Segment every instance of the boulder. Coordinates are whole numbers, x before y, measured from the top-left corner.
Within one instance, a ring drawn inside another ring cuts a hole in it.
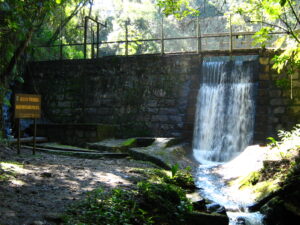
[[[200,225],[228,225],[229,223],[229,218],[225,215],[214,213],[210,214],[206,213],[194,212],[189,214],[187,220],[186,218],[187,224]]]

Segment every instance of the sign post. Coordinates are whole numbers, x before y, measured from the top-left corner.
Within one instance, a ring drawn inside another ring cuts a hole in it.
[[[20,154],[20,119],[34,119],[34,125],[33,144],[33,152],[31,153],[35,154],[36,146],[36,119],[41,117],[41,96],[39,95],[25,94],[16,94],[15,97],[15,118],[18,119],[18,149],[17,153]]]

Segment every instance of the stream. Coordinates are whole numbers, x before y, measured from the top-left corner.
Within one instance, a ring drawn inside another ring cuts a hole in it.
[[[266,154],[267,148],[256,145],[248,147],[236,158],[226,163],[211,163],[207,165],[200,165],[198,169],[196,184],[199,189],[200,187],[200,195],[205,198],[224,207],[230,220],[230,225],[263,225],[263,215],[258,212],[249,212],[247,208],[255,203],[255,196],[248,190],[240,190],[238,185],[228,185],[230,181],[239,177],[244,176],[255,170],[262,168],[264,155]]]

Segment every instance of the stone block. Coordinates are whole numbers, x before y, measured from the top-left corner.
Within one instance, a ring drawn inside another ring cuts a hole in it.
[[[270,104],[272,106],[280,106],[287,105],[289,101],[287,100],[289,99],[283,98],[273,98],[275,99],[271,99]]]
[[[278,123],[279,121],[278,117],[270,117],[269,120],[271,123]]]
[[[268,91],[265,89],[259,89],[258,92],[258,96],[260,97],[264,97],[268,96]]]
[[[260,64],[263,65],[268,65],[270,60],[269,59],[268,57],[260,57],[259,60]]]
[[[265,73],[269,73],[270,71],[270,66],[269,65],[265,65],[263,66],[263,70]]]
[[[164,115],[153,115],[151,120],[154,122],[167,122],[169,120],[168,116]]]
[[[75,130],[75,135],[80,138],[82,138],[84,135],[83,131],[81,130]]]
[[[292,114],[296,114],[300,113],[300,106],[292,106],[291,105],[290,110]]]
[[[270,80],[269,74],[267,73],[260,73],[259,76],[259,80]]]
[[[260,97],[262,98],[258,98],[256,104],[259,105],[268,105],[269,103],[269,99],[264,97]]]
[[[165,100],[160,102],[160,106],[171,107],[176,106],[176,100],[174,99],[167,99]]]
[[[273,113],[276,114],[281,114],[285,113],[285,107],[276,107],[275,109],[274,107]]]
[[[177,115],[178,116],[169,116],[170,121],[176,123],[177,124],[182,123],[183,119],[182,117]]]
[[[63,108],[68,108],[72,107],[72,102],[68,101],[58,101],[57,106]]]
[[[282,93],[282,90],[278,89],[274,89],[269,91],[271,92],[269,94],[271,98],[281,97]]]
[[[268,106],[267,106],[261,105],[263,106],[257,106],[256,109],[256,114],[267,114],[268,112]]]

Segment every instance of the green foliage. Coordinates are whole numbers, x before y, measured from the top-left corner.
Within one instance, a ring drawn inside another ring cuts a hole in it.
[[[172,174],[172,178],[174,178],[179,169],[179,165],[177,164],[176,164],[172,166],[171,169]]]
[[[143,224],[148,225],[153,224],[152,218],[143,209],[139,207],[137,200],[138,196],[136,191],[126,191],[119,189],[115,189],[108,193],[103,191],[102,189],[98,189],[98,190],[91,192],[85,200],[75,205],[70,209],[67,212],[64,219],[66,225],[84,224],[88,225],[89,224],[109,224],[113,225],[124,224]]]
[[[88,194],[86,199],[75,204],[65,213],[64,218],[65,224],[69,225],[112,224],[110,225],[129,224],[136,225],[143,224],[147,225],[154,224],[177,225],[186,224],[185,220],[188,214],[193,211],[193,207],[191,203],[186,197],[186,191],[182,188],[186,188],[186,180],[193,181],[189,167],[184,170],[178,170],[172,178],[167,171],[159,169],[149,168],[147,169],[136,169],[131,172],[142,174],[144,181],[138,182],[137,187],[130,190],[113,189],[112,191],[105,191],[102,189],[98,189]]]
[[[275,147],[279,148],[278,147],[278,143],[275,138],[271,137],[269,137],[266,139],[270,141],[270,146]]]
[[[166,16],[173,15],[178,19],[182,19],[188,16],[189,15],[197,16],[199,15],[199,11],[195,9],[190,6],[190,1],[188,0],[158,0],[157,4],[161,9],[162,7],[162,11]]]
[[[143,200],[142,204],[146,210],[150,212],[157,224],[185,224],[185,217],[187,213],[192,212],[193,208],[192,205],[186,197],[186,192],[181,188],[175,185],[171,184],[161,183],[163,184],[158,184],[146,182],[142,182],[138,184],[138,189],[141,196]]]
[[[265,47],[267,45],[268,41],[270,41],[272,37],[271,38],[270,33],[275,29],[271,27],[265,27],[263,28],[262,28],[257,32],[253,36],[254,42],[253,40],[253,45],[262,45],[260,46]]]
[[[286,78],[281,78],[283,79],[278,79],[275,81],[275,85],[280,88],[284,89],[288,89],[290,85],[290,81]]]
[[[161,183],[163,184],[158,184],[146,182],[139,182],[136,190],[128,190],[114,189],[110,192],[106,192],[101,189],[91,192],[86,199],[71,207],[64,216],[65,224],[75,225],[76,224],[106,224],[116,225],[123,224],[131,224],[136,225],[143,224],[147,225],[154,224],[184,224],[186,214],[192,211],[192,205],[185,196],[185,191],[179,187],[171,184]]]
[[[187,189],[191,190],[195,189],[194,179],[190,171],[190,169],[188,166],[186,169],[182,170],[180,170],[177,168],[176,172],[173,176],[173,170],[172,172],[172,176],[165,176],[163,180],[164,180],[164,182],[176,185],[185,189]]]
[[[277,49],[285,49],[273,58],[274,63],[273,68],[280,72],[287,67],[291,74],[293,72],[300,66],[300,47],[299,49],[300,40],[299,31],[295,28],[300,25],[300,16],[296,13],[299,6],[299,2],[294,0],[248,0],[244,1],[240,4],[236,4],[240,0],[231,0],[230,3],[231,3],[230,7],[231,13],[240,15],[240,19],[253,24],[261,23],[263,26],[254,36],[254,43],[263,47],[265,47],[268,42],[272,42],[272,45]],[[271,32],[283,32],[283,34],[274,37]],[[235,22],[240,24],[240,21]]]
[[[171,174],[167,171],[159,169],[145,169],[136,171],[134,172],[142,173],[145,177],[147,179],[151,182],[156,183],[166,183],[175,185],[188,190],[194,190],[195,188],[194,179],[192,175],[189,167],[186,168],[182,170],[178,168],[177,167],[176,172],[173,176],[171,170]]]

